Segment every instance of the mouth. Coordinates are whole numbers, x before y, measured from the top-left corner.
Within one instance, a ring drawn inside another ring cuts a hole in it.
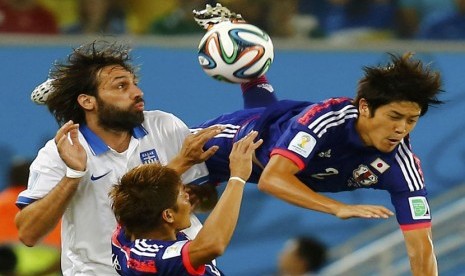
[[[143,103],[145,102],[141,101],[135,104],[135,108],[139,111],[143,111],[144,109],[145,104]]]
[[[394,146],[400,143],[401,140],[399,139],[389,138],[387,139],[389,144],[393,146]]]

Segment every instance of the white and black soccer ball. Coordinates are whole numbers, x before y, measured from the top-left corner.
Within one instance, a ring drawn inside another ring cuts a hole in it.
[[[234,83],[243,83],[259,77],[265,74],[268,70],[274,59],[274,50],[272,41],[268,34],[256,26],[246,23],[225,21],[214,25],[203,37],[199,43],[198,52],[198,60],[204,71],[210,76],[218,80]]]

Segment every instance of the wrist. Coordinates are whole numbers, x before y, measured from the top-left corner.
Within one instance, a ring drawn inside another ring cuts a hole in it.
[[[235,181],[239,182],[243,184],[246,184],[246,180],[245,180],[240,177],[235,176],[231,176],[228,181],[228,182],[231,181]]]
[[[83,171],[74,170],[74,169],[67,167],[66,168],[66,177],[71,178],[80,178],[84,176],[87,172],[87,169]]]

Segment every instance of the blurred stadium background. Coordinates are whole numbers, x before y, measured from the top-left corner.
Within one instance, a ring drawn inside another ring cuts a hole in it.
[[[275,60],[267,75],[281,99],[318,100],[333,96],[353,96],[364,66],[384,63],[388,58],[387,53],[415,52],[416,56],[442,73],[445,93],[441,96],[446,104],[429,112],[419,123],[412,136],[413,150],[421,159],[432,208],[435,249],[438,257],[440,275],[447,276],[465,275],[465,80],[463,76],[465,60],[465,43],[461,40],[427,40],[371,37],[367,39],[358,32],[321,39],[308,36],[309,18],[299,18],[307,21],[303,24],[305,35],[272,35],[275,47]],[[0,106],[1,113],[0,120],[0,168],[1,184],[6,184],[6,171],[12,161],[18,158],[34,158],[38,149],[56,133],[57,125],[44,106],[37,106],[30,101],[30,93],[34,87],[46,79],[50,66],[55,60],[65,58],[72,48],[97,38],[116,39],[126,41],[134,46],[133,56],[135,63],[141,65],[141,87],[145,93],[146,109],[159,109],[173,113],[189,124],[195,124],[220,114],[242,108],[239,86],[210,79],[201,69],[197,61],[197,45],[203,33],[175,34],[168,35],[156,33],[149,35],[127,33],[116,35],[76,34],[49,34],[45,35],[5,33],[0,34],[0,51],[2,88]],[[318,238],[327,244],[330,251],[330,258],[320,275],[410,275],[407,258],[400,231],[394,218],[384,221],[355,219],[344,221],[325,215],[295,207],[260,193],[254,185],[248,185],[238,226],[226,254],[217,260],[226,275],[275,275],[278,254],[286,240],[298,235],[307,235]],[[382,204],[392,209],[388,193],[371,190],[329,195],[348,203]]]

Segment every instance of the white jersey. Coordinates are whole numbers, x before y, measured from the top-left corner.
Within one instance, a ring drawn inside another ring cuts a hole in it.
[[[180,151],[184,139],[189,133],[187,126],[179,119],[171,114],[160,111],[146,111],[143,124],[135,128],[128,148],[125,152],[119,153],[110,148],[97,136],[85,126],[80,127],[79,139],[87,153],[87,174],[82,178],[77,191],[65,212],[62,221],[62,267],[63,275],[112,275],[116,274],[111,262],[111,235],[116,227],[116,221],[112,212],[108,195],[110,189],[113,184],[117,183],[121,176],[131,169],[144,163],[160,162],[165,165]],[[61,180],[65,176],[66,166],[59,155],[54,141],[50,140],[39,152],[31,167],[28,189],[19,194],[17,205],[23,207],[46,196]],[[182,176],[183,183],[204,183],[209,175],[204,163],[193,167]],[[194,216],[191,220],[196,229],[187,231],[192,239],[202,225]]]

